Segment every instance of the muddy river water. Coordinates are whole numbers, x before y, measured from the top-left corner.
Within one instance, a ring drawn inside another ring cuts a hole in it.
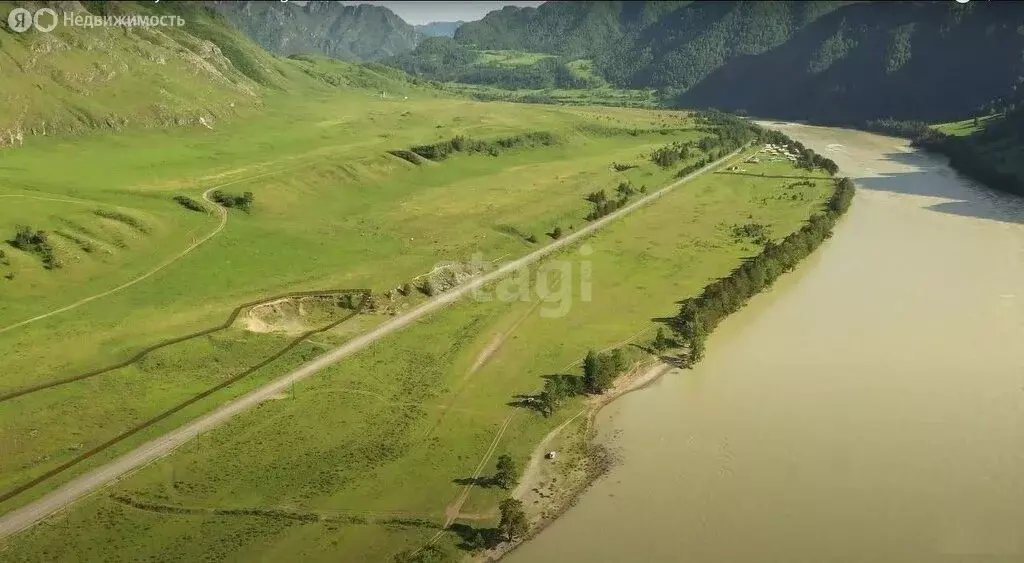
[[[556,522],[506,559],[514,563],[671,561],[702,563],[1024,562],[1024,199],[990,192],[955,174],[941,158],[914,151],[905,141],[859,132],[795,125],[773,125],[838,163],[843,173],[856,179],[859,193],[831,239],[799,268],[724,322],[709,340],[706,360],[694,371],[672,371],[652,386],[618,400],[598,415],[598,439],[618,452],[621,461]]]

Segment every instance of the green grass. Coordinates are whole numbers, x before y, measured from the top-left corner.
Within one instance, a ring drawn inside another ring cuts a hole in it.
[[[158,342],[218,325],[237,305],[287,291],[368,287],[378,294],[412,280],[443,261],[507,260],[536,248],[526,237],[579,228],[590,208],[583,195],[627,181],[653,190],[674,180],[675,171],[654,167],[647,156],[660,145],[705,137],[686,113],[601,106],[655,107],[654,92],[598,89],[509,93],[454,84],[445,91],[427,89],[394,69],[307,57],[273,58],[196,4],[97,4],[94,9],[181,13],[189,25],[165,32],[61,29],[49,35],[0,33],[0,96],[20,110],[0,118],[0,130],[21,128],[25,146],[0,151],[0,240],[12,237],[18,224],[47,231],[61,268],[47,270],[39,258],[3,244],[0,285],[0,348],[5,351],[0,394],[115,364]],[[98,496],[0,546],[5,560],[229,559],[378,560],[427,541],[437,528],[396,521],[393,513],[437,523],[487,450],[498,428],[509,422],[498,449],[523,460],[536,440],[580,405],[571,405],[550,420],[506,405],[514,395],[539,388],[542,376],[566,369],[590,347],[603,347],[653,330],[652,318],[674,313],[674,305],[758,250],[733,236],[732,227],[753,222],[768,225],[776,238],[793,230],[823,200],[827,183],[795,188],[789,164],[744,165],[754,176],[719,173],[694,182],[590,240],[594,300],[574,303],[567,314],[553,319],[536,295],[521,301],[462,302],[322,373],[127,479],[115,489],[150,503],[181,507],[190,514],[152,512]],[[0,403],[0,491],[12,490],[275,354],[295,335],[249,332],[239,325],[158,350],[136,365]],[[191,405],[1,505],[5,512],[289,370],[389,318],[385,312],[359,316],[299,346],[235,384]],[[541,131],[557,136],[554,146],[515,148],[499,155],[455,154],[441,162],[411,163],[388,153],[463,135],[480,141]],[[219,227],[220,215],[188,211],[173,199],[181,194],[196,200],[210,188],[256,195],[250,214],[229,209],[226,227],[187,255],[177,256]],[[499,491],[474,489],[462,510],[489,526]],[[531,53],[489,52],[487,64],[530,65],[541,59]],[[42,320],[3,329],[122,286],[154,270],[144,281]],[[272,516],[279,511],[315,511],[327,519],[310,524]],[[509,338],[478,371],[468,373],[481,352],[506,332]],[[510,101],[559,102],[559,107],[453,98],[452,93]],[[580,77],[594,74],[587,60],[569,64]],[[416,294],[390,305],[400,311],[425,298]],[[582,257],[572,249],[558,257],[578,269]],[[225,514],[224,510],[264,510],[263,515]],[[617,173],[611,163],[638,165]],[[317,323],[338,318],[323,311]]]
[[[586,59],[577,59],[567,63],[568,68],[576,75],[589,81],[595,85],[595,88],[613,88],[594,68],[592,60]]]
[[[286,291],[337,288],[371,288],[378,292],[399,286],[444,260],[467,260],[477,253],[490,260],[523,254],[533,247],[508,229],[543,236],[555,226],[569,230],[582,224],[589,207],[582,196],[602,186],[610,190],[625,178],[654,187],[669,180],[672,172],[658,170],[641,156],[670,141],[700,138],[685,114],[609,108],[565,108],[482,103],[422,96],[411,88],[384,100],[365,91],[307,100],[301,104],[282,94],[261,118],[216,127],[97,134],[85,142],[64,138],[42,139],[7,155],[0,176],[0,195],[15,195],[0,213],[0,229],[12,233],[19,222],[54,232],[63,230],[94,242],[98,250],[88,253],[65,237],[52,237],[65,266],[46,271],[35,257],[6,248],[15,280],[1,279],[0,326],[6,326],[119,286],[177,255],[216,226],[217,217],[185,210],[172,197],[182,193],[197,199],[206,188],[227,184],[232,192],[253,191],[256,199],[251,214],[230,210],[226,229],[193,252],[140,283],[57,315],[0,334],[0,344],[8,351],[0,393],[74,375],[115,363],[153,343],[219,324],[236,305]],[[0,440],[7,453],[0,467],[0,482],[5,490],[55,467],[179,402],[183,397],[241,370],[243,358],[260,359],[281,343],[269,335],[226,336],[223,365],[184,344],[166,352],[174,356],[206,358],[196,366],[174,360],[14,399],[0,407]],[[513,150],[496,157],[458,154],[438,164],[412,165],[385,152],[463,134],[479,139],[538,130],[551,131],[561,139],[557,146]],[[265,380],[257,375],[215,396],[223,400]],[[639,128],[639,135],[595,133],[591,125]],[[380,320],[374,317],[340,327],[339,339]],[[624,174],[611,169],[611,162],[635,162],[643,165]],[[75,436],[66,436],[59,420],[76,419]],[[642,132],[668,126],[684,129],[671,135]],[[83,464],[53,480],[58,483],[88,467]],[[140,443],[146,433],[125,443]]]
[[[483,85],[455,83],[447,83],[442,86],[444,90],[484,101],[501,101],[552,104],[606,106],[655,109],[659,107],[659,101],[654,90],[634,90],[615,88],[610,86],[588,89],[509,90]]]
[[[553,55],[541,53],[526,52],[511,50],[481,50],[477,52],[478,56],[477,63],[486,65],[511,67],[526,66],[532,65],[542,60],[553,57]]]
[[[588,350],[617,344],[628,338],[648,339],[655,326],[651,319],[674,314],[676,300],[698,293],[706,283],[725,274],[759,249],[732,236],[732,226],[753,222],[767,225],[776,239],[794,230],[824,201],[832,182],[820,177],[813,187],[797,186],[792,176],[805,176],[785,163],[743,164],[753,176],[722,172],[703,176],[587,240],[592,276],[592,301],[582,302],[577,287],[582,256],[577,246],[546,262],[573,268],[573,303],[564,316],[551,317],[552,303],[538,305],[536,295],[525,301],[462,302],[402,331],[294,388],[291,398],[270,402],[191,442],[170,457],[144,469],[116,486],[115,491],[154,503],[207,509],[273,507],[334,513],[364,512],[367,519],[396,510],[440,523],[445,508],[463,489],[454,480],[471,476],[504,420],[513,415],[495,453],[509,453],[522,463],[542,435],[580,408],[571,403],[549,419],[506,404],[517,394],[537,390],[544,375],[579,370],[570,366]],[[436,530],[384,524],[301,523],[256,516],[170,515],[129,508],[102,495],[83,502],[63,518],[50,520],[9,541],[6,552],[13,560],[137,560],[172,552],[177,559],[266,560],[300,557],[304,560],[386,560],[399,550],[423,544]],[[473,524],[489,526],[500,491],[476,488],[462,510],[485,518]],[[628,171],[634,184],[665,182],[665,173],[646,167]],[[474,374],[468,372],[481,353],[502,333],[508,338]]]
[[[977,122],[974,118],[953,122],[932,125],[932,127],[947,135],[956,136],[966,136],[977,132],[983,128],[986,122],[995,117],[999,117],[994,115],[977,118]]]

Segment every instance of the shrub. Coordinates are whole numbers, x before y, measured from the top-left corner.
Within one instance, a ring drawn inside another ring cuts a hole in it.
[[[177,195],[172,199],[176,202],[187,209],[198,212],[207,212],[206,208],[203,204],[196,200],[184,195]]]
[[[239,208],[248,213],[254,200],[254,196],[252,192],[245,192],[239,195],[234,193],[224,192],[220,190],[216,190],[211,193],[211,198],[220,205],[227,208]]]
[[[98,216],[123,223],[143,233],[148,233],[151,231],[147,226],[137,219],[126,214],[116,211],[98,209],[93,212]]]
[[[33,230],[30,226],[20,225],[16,227],[15,237],[7,242],[16,249],[38,256],[43,262],[44,268],[49,269],[53,269],[61,267],[61,265],[55,254],[54,249],[50,243],[45,232],[40,230]]]

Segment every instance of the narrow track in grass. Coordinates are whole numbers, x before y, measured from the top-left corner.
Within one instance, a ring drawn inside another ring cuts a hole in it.
[[[404,328],[427,315],[450,305],[484,285],[500,280],[521,268],[575,243],[636,210],[652,203],[680,186],[729,161],[745,150],[745,146],[591,223],[524,256],[504,264],[497,269],[433,298],[411,310],[380,325],[268,383],[247,393],[180,427],[145,443],[113,460],[71,480],[58,488],[27,504],[0,516],[0,539],[28,528],[55,512],[107,485],[127,474],[159,459],[183,444],[269,399],[293,385],[361,350],[390,334]],[[20,493],[52,477],[54,473],[22,488]]]
[[[319,521],[349,524],[378,524],[439,529],[438,514],[403,511],[371,511],[336,509],[313,509],[301,510],[289,507],[274,506],[238,507],[195,507],[153,502],[122,494],[112,494],[109,498],[114,502],[138,510],[161,514],[269,518],[302,522],[315,522]],[[486,519],[488,515],[466,515],[478,519]]]
[[[72,376],[57,379],[0,393],[0,404],[15,398],[78,381],[87,379],[129,366],[140,361],[156,350],[203,336],[209,335],[229,328],[244,310],[284,299],[300,297],[351,294],[369,295],[369,289],[331,289],[333,290],[291,292],[242,304],[235,308],[222,324],[185,335],[164,340],[145,348],[124,361]],[[319,329],[299,336],[299,340],[303,340],[308,336],[328,329]],[[340,322],[331,326],[337,326]],[[342,320],[347,320],[350,316]]]
[[[328,292],[296,292],[288,295],[294,296],[332,294],[362,294],[362,298],[351,313],[335,321],[301,334],[269,357],[233,376],[175,405],[152,418],[138,424],[66,462],[0,495],[0,502],[6,501],[101,453],[111,447],[199,401],[239,381],[280,358],[303,342],[310,336],[324,332],[336,327],[359,314],[368,302],[371,292],[366,289],[354,289],[350,290],[335,290]],[[224,325],[161,343],[144,351],[126,363],[72,378],[49,383],[35,389],[26,390],[19,395],[50,388],[97,375],[134,363],[155,349],[221,330],[231,324],[240,312],[253,304],[246,304],[235,309]],[[256,305],[270,301],[279,300],[283,297],[280,296],[255,302]]]
[[[85,304],[116,293],[147,279],[180,260],[217,235],[226,227],[228,218],[228,211],[211,199],[209,195],[215,190],[231,185],[260,178],[281,171],[271,171],[249,177],[234,180],[209,188],[203,192],[202,198],[211,205],[219,216],[219,222],[213,230],[177,254],[166,260],[150,270],[116,287],[94,295],[86,297],[68,305],[4,327],[0,327],[0,334],[73,309]],[[68,199],[49,198],[56,201],[75,202],[81,202]],[[12,194],[12,196],[18,196],[23,194]],[[37,197],[36,199],[46,199]]]

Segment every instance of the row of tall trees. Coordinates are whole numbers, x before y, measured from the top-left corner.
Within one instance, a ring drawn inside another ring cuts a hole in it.
[[[447,140],[432,144],[415,146],[410,148],[411,153],[430,160],[439,161],[447,158],[454,153],[461,152],[470,154],[481,153],[497,156],[503,152],[511,149],[554,145],[559,142],[558,137],[552,133],[545,131],[534,131],[520,134],[488,140],[482,140],[460,135]],[[410,151],[390,151],[395,155],[410,161],[415,157],[405,154]]]
[[[779,243],[768,241],[760,254],[746,261],[729,275],[710,284],[696,297],[684,300],[672,325],[689,349],[688,361],[691,365],[702,360],[707,335],[728,315],[736,311],[750,298],[773,284],[778,277],[794,268],[798,262],[807,256],[831,235],[832,228],[849,207],[854,194],[854,183],[848,178],[836,179],[835,189],[823,212],[813,215],[805,225]]]

